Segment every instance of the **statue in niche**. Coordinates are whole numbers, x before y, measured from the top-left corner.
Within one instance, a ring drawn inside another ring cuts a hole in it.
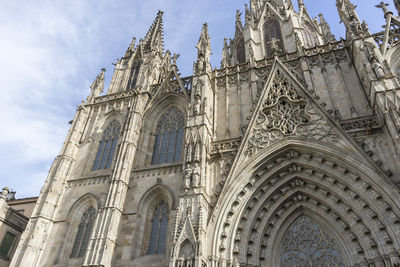
[[[201,146],[200,142],[197,142],[195,146],[194,161],[196,162],[200,162],[200,155],[201,157],[200,153],[201,155],[200,150],[200,146]]]
[[[189,189],[191,188],[192,178],[192,172],[193,172],[191,168],[190,164],[188,164],[184,172],[185,181],[184,182],[184,188],[188,190]]]
[[[279,47],[280,40],[275,38],[272,38],[270,42],[267,44],[270,46],[271,52],[272,55],[276,55],[282,52],[280,48]]]
[[[195,115],[199,115],[200,114],[201,106],[201,95],[202,81],[200,80],[197,85],[196,87],[195,85],[194,97],[193,112]]]
[[[201,102],[200,98],[199,96],[195,96],[193,107],[193,111],[194,115],[198,115],[200,114]]]
[[[187,147],[186,162],[189,163],[192,161],[193,148],[193,144],[191,143],[189,143]]]
[[[193,188],[197,188],[200,187],[200,170],[201,172],[199,164],[196,162],[193,169],[193,182],[192,180],[193,184]]]
[[[376,76],[377,76],[378,79],[382,79],[386,77],[385,71],[384,70],[382,66],[376,58],[375,56],[374,58],[371,66],[374,71]]]

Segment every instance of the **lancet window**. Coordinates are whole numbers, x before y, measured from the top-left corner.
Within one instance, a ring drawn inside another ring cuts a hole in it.
[[[110,169],[111,165],[115,152],[118,142],[121,126],[117,120],[113,120],[107,127],[104,131],[98,150],[94,164],[92,170]]]
[[[147,254],[151,255],[152,254],[165,254],[165,248],[167,232],[168,222],[168,212],[169,214],[168,204],[162,199],[155,207],[152,213],[151,222],[151,230],[150,234],[149,245]]]
[[[236,50],[237,63],[238,62],[240,64],[245,63],[246,59],[245,54],[245,47],[244,38],[242,37],[240,38],[239,39],[237,43]]]
[[[270,20],[266,21],[263,27],[264,38],[264,42],[266,50],[266,51],[267,58],[268,57],[272,56],[272,52],[273,52],[271,44],[273,44],[270,42],[274,40],[272,39],[278,40],[278,41],[277,45],[281,52],[284,52],[284,47],[282,35],[280,25],[278,21],[274,19],[268,19]]]
[[[172,108],[165,113],[160,120],[157,126],[152,158],[152,164],[160,164],[177,162],[181,160],[182,152],[182,148],[184,129],[185,124],[184,121],[184,116],[182,112],[176,108]]]
[[[78,227],[78,232],[77,232],[75,240],[70,257],[71,258],[79,258],[84,256],[86,252],[89,243],[89,239],[91,234],[94,222],[96,216],[96,212],[94,208],[93,207],[89,207],[84,213],[81,219],[81,221]]]
[[[293,223],[288,231],[285,235],[280,248],[280,266],[290,267],[301,266],[313,267],[334,266],[345,266],[339,249],[337,245],[330,235],[315,222],[310,218],[306,216],[301,216]]]
[[[135,88],[137,81],[141,66],[141,62],[139,61],[135,61],[132,65],[128,81],[126,90],[130,90]]]

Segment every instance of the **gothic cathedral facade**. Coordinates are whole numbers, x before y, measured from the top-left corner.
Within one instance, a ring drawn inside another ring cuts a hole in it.
[[[238,11],[236,18],[236,33],[232,39],[224,42],[221,66],[213,69],[210,63],[211,47],[207,24],[203,26],[197,46],[198,54],[191,77],[180,77],[176,61],[179,55],[164,51],[162,12],[158,14],[147,35],[136,44],[134,39],[123,57],[117,62],[108,91],[103,95],[105,70],[97,77],[86,100],[78,108],[61,152],[52,165],[27,228],[20,241],[10,266],[88,266],[193,267],[362,266],[379,267],[400,266],[400,19],[382,2],[376,11],[383,15],[386,25],[381,33],[371,33],[366,23],[360,20],[350,0],[337,0],[337,7],[341,20],[346,28],[346,39],[336,40],[323,16],[311,18],[303,1],[299,0],[296,11],[291,0],[251,0],[243,15]]]

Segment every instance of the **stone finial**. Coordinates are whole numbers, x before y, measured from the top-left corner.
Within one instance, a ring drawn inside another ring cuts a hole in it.
[[[375,7],[380,8],[383,10],[385,17],[387,17],[385,16],[389,14],[393,14],[387,7],[390,5],[386,3],[385,3],[382,1],[381,0],[380,4],[375,6]]]
[[[172,64],[176,66],[177,65],[176,61],[177,63],[177,60],[180,56],[180,54],[173,53],[175,54],[172,56]]]
[[[7,193],[8,195],[10,191],[8,187],[4,187],[2,190],[2,193],[1,198],[4,198],[5,200]]]

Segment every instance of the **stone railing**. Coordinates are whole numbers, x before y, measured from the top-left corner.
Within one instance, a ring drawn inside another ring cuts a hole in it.
[[[9,208],[6,214],[5,221],[5,223],[22,232],[24,231],[26,227],[29,220],[29,218],[28,218],[22,214],[12,208]]]

